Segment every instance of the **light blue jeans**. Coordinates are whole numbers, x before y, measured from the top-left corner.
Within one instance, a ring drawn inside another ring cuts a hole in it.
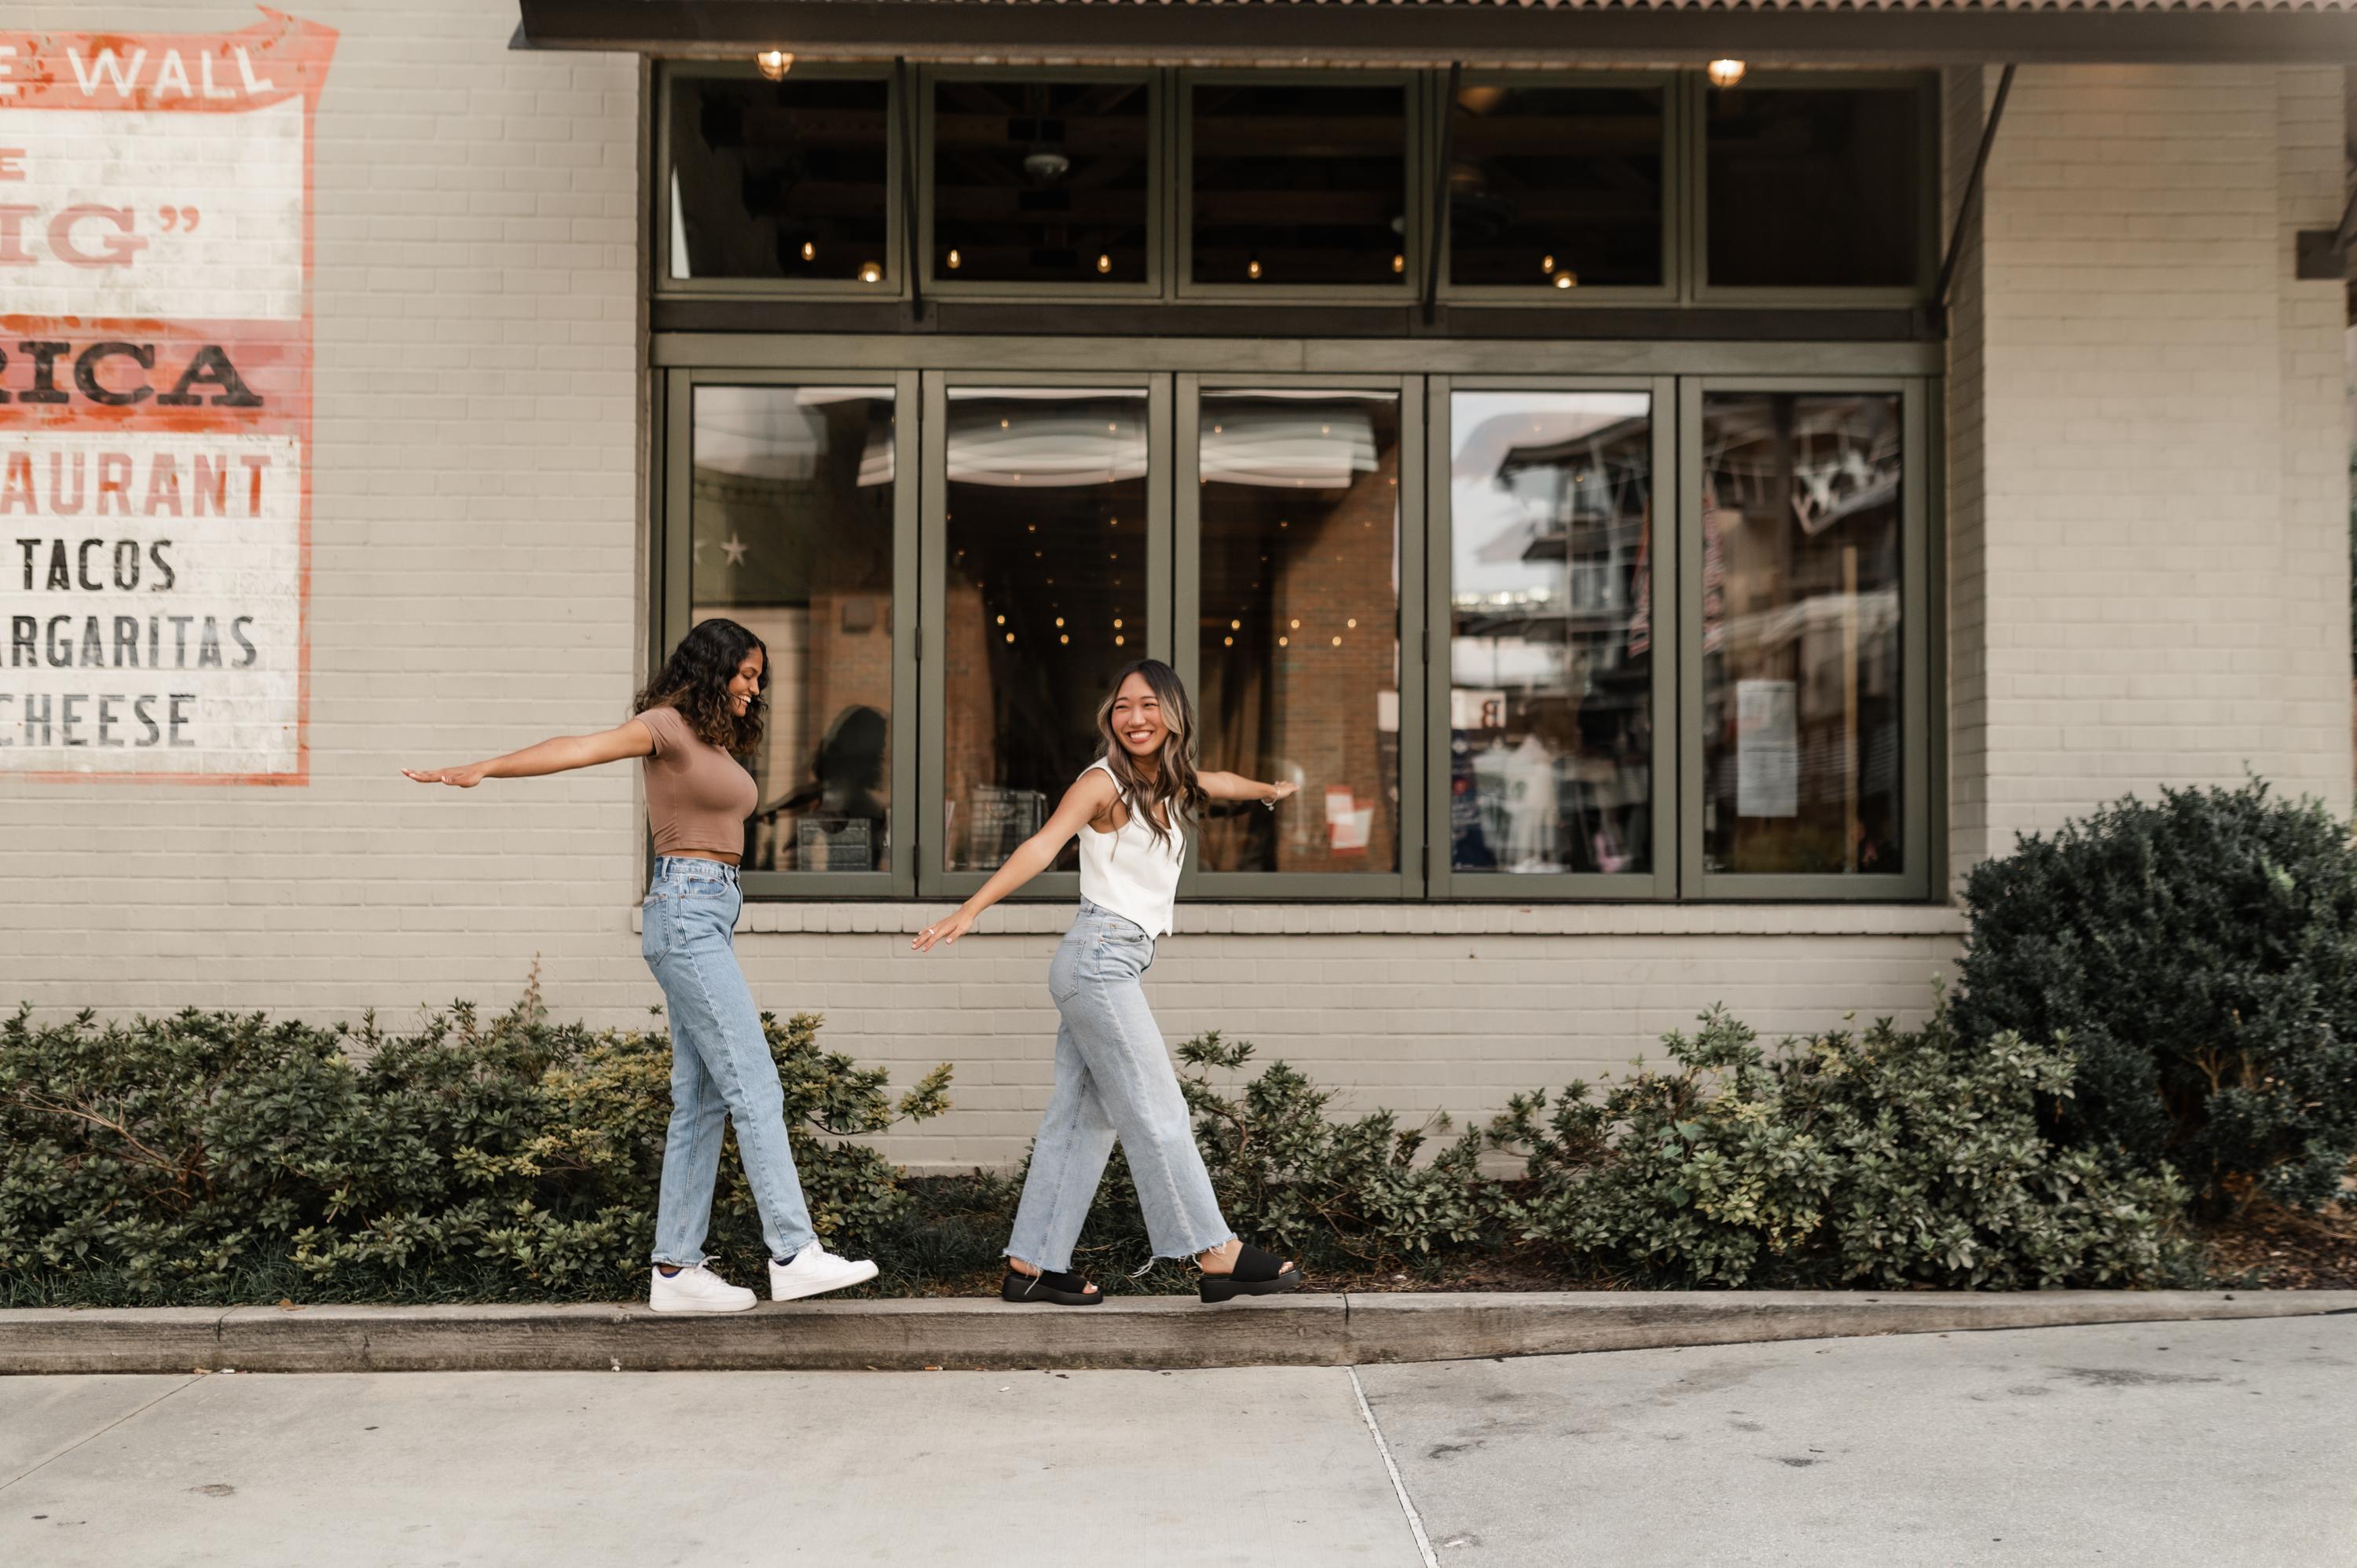
[[[665,994],[673,1049],[673,1109],[664,1152],[652,1261],[689,1268],[702,1263],[726,1122],[734,1121],[737,1146],[772,1258],[791,1258],[814,1237],[785,1128],[781,1084],[755,1005],[733,954],[733,930],[742,902],[736,868],[709,859],[659,857],[643,906],[642,953]]]
[[[1232,1237],[1218,1208],[1171,1061],[1142,991],[1140,977],[1152,961],[1155,943],[1139,926],[1085,899],[1049,966],[1049,992],[1062,1017],[1056,1047],[1054,1087],[1033,1148],[1028,1177],[1006,1254],[1050,1272],[1065,1272],[1116,1138],[1134,1176],[1153,1250],[1158,1257],[1185,1258],[1221,1245]]]

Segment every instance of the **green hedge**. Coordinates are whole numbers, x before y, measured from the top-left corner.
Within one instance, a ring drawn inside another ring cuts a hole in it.
[[[1665,1036],[1672,1070],[1641,1070],[1597,1099],[1576,1082],[1549,1103],[1543,1094],[1518,1096],[1491,1129],[1496,1144],[1524,1154],[1528,1192],[1506,1199],[1503,1216],[1521,1236],[1593,1267],[1676,1286],[1926,1286],[2009,1289],[2190,1283],[2191,1257],[2173,1228],[2184,1197],[2171,1177],[2129,1172],[2093,1150],[2054,1150],[2036,1124],[2038,1096],[2068,1096],[2074,1061],[2066,1047],[2033,1046],[2010,1034],[1981,1046],[1958,1040],[1943,1008],[1922,1030],[1898,1031],[1885,1019],[1860,1035],[1842,1031],[1795,1043],[1770,1058],[1746,1026],[1714,1009],[1695,1036]]]
[[[212,1299],[233,1282],[293,1278],[344,1298],[413,1296],[434,1277],[465,1280],[465,1294],[616,1297],[642,1288],[670,1101],[671,1048],[664,1034],[552,1025],[534,993],[488,1023],[464,1003],[431,1016],[414,1033],[385,1033],[371,1019],[356,1030],[191,1010],[163,1019],[34,1025],[27,1010],[0,1026],[0,1272],[98,1276],[132,1299]],[[834,1239],[882,1228],[904,1202],[896,1169],[870,1149],[839,1140],[946,1111],[946,1065],[892,1103],[885,1074],[819,1047],[816,1018],[764,1016],[806,1195],[820,1235]],[[763,1248],[731,1136],[723,1156],[710,1245],[716,1253],[758,1261]]]
[[[2172,1176],[2127,1171],[2104,1150],[2052,1147],[2035,1122],[2040,1097],[2068,1098],[2077,1058],[2063,1046],[1963,1043],[1940,1015],[1923,1030],[1833,1034],[1768,1052],[1735,1020],[1713,1012],[1695,1037],[1666,1036],[1670,1064],[1607,1087],[1520,1096],[1489,1126],[1451,1133],[1442,1120],[1405,1127],[1388,1111],[1336,1120],[1331,1095],[1283,1061],[1254,1070],[1252,1046],[1209,1034],[1181,1046],[1182,1083],[1222,1208],[1238,1231],[1331,1279],[1410,1267],[1433,1279],[1503,1260],[1566,1280],[1650,1285],[2139,1285],[2185,1281],[2190,1253],[2171,1224],[2183,1197]],[[404,1035],[190,1011],[164,1020],[0,1024],[0,1301],[92,1301],[614,1299],[641,1291],[668,1110],[670,1049],[662,1034],[550,1025],[533,998],[492,1019],[457,1005]],[[820,1047],[813,1017],[767,1024],[814,1221],[832,1243],[874,1251],[892,1292],[977,1288],[995,1270],[1019,1186],[996,1176],[927,1184],[915,1205],[894,1166],[848,1138],[945,1110],[946,1066],[893,1101],[884,1074]],[[1111,1285],[1151,1251],[1118,1155],[1084,1232],[1082,1263]],[[759,1227],[732,1149],[724,1155],[711,1247],[727,1268],[759,1267]],[[1520,1179],[1484,1176],[1492,1150],[1521,1155]],[[1186,1288],[1180,1270],[1165,1264],[1144,1288]]]

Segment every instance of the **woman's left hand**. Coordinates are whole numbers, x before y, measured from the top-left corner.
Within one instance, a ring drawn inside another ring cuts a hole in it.
[[[1297,791],[1297,786],[1290,780],[1271,785],[1272,792],[1263,803],[1273,811],[1279,803]]]
[[[925,927],[911,941],[912,951],[926,952],[938,944],[952,944],[971,929],[974,917],[961,908],[946,918]]]

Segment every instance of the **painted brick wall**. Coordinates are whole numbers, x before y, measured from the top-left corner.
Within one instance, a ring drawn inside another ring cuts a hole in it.
[[[2341,285],[2295,280],[2293,231],[2336,222],[2342,193],[2342,81],[2339,69],[2027,67],[2019,72],[1989,168],[1984,222],[1967,252],[1952,350],[1949,424],[1953,762],[1952,855],[1955,871],[2104,800],[2166,783],[2235,782],[2248,767],[2291,794],[2315,793],[2345,811],[2351,789]],[[1951,211],[1996,75],[1949,73]]]
[[[502,1004],[537,960],[559,1013],[626,1024],[659,998],[637,955],[640,809],[627,768],[457,793],[408,785],[399,765],[463,759],[619,717],[641,655],[638,63],[508,51],[512,13],[460,0],[317,0],[302,12],[343,34],[317,120],[312,771],[303,789],[35,784],[0,774],[0,996],[54,1011],[232,1006],[332,1019],[462,996]],[[1959,853],[2153,779],[2233,776],[2245,754],[2271,776],[2345,797],[2347,658],[2340,626],[2338,371],[2330,289],[2289,283],[2289,229],[2330,218],[2337,81],[2313,72],[2063,73],[2029,70],[1999,151],[1984,265],[1999,286],[1961,314],[1951,435]],[[1718,1000],[1770,1033],[1830,1026],[1846,1011],[1920,1016],[1957,933],[1947,910],[1378,909],[1190,909],[1148,981],[1170,1037],[1217,1026],[1345,1090],[1344,1107],[1486,1114],[1512,1090],[1598,1075]],[[824,1010],[832,1040],[908,1078],[940,1058],[955,1063],[957,1112],[890,1149],[921,1165],[1016,1157],[1045,1098],[1053,1021],[1043,982],[1059,910],[1008,910],[950,954],[906,956],[913,908],[840,906],[757,910],[739,943],[758,997],[776,1010]],[[25,29],[231,29],[253,20],[242,5],[29,0],[8,21]]]
[[[316,125],[311,778],[306,788],[36,784],[0,774],[0,994],[52,1008],[172,1009],[195,1003],[336,1015],[371,1004],[395,1013],[434,997],[510,994],[539,952],[558,995],[636,960],[626,925],[639,872],[632,777],[623,768],[468,795],[409,784],[399,766],[455,760],[619,719],[639,662],[638,63],[627,58],[510,53],[512,8],[458,0],[304,0],[297,12],[341,33]],[[11,7],[6,26],[34,31],[229,31],[257,21],[252,5],[35,0]]]

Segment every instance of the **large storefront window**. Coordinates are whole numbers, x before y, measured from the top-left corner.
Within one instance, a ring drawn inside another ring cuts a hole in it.
[[[947,871],[988,872],[1042,825],[1065,790],[1102,748],[1093,714],[1121,666],[1146,654],[1154,613],[1146,584],[1147,492],[1151,475],[1144,390],[982,386],[948,389],[943,498],[943,793],[940,818]],[[1077,845],[1068,846],[1059,868],[1077,866]]]
[[[1710,393],[1702,400],[1700,520],[1704,798],[1702,838],[1709,873],[1844,875],[1903,874],[1903,593],[1901,409],[1899,396]]]
[[[891,872],[895,487],[899,482],[895,398],[890,387],[702,385],[694,390],[687,588],[690,624],[720,616],[740,622],[764,639],[770,659],[766,744],[748,762],[759,787],[757,811],[747,825],[743,865],[748,871],[810,874]]]
[[[1449,529],[1448,848],[1453,886],[1561,873],[1631,876],[1653,872],[1655,653],[1652,537],[1657,489],[1652,398],[1646,392],[1455,391],[1450,397]]]
[[[658,655],[703,616],[735,616],[770,640],[774,714],[745,862],[754,897],[955,898],[972,891],[1041,824],[1100,747],[1094,709],[1124,663],[1167,660],[1196,701],[1200,766],[1295,785],[1281,810],[1214,805],[1191,838],[1181,897],[1215,901],[1930,899],[1943,885],[1935,455],[1943,352],[1923,308],[1935,266],[1936,81],[1929,73],[1760,69],[1722,90],[1697,70],[1206,68],[812,61],[774,82],[717,60],[659,68],[651,221]],[[1024,896],[1071,897],[1076,848]]]
[[[1396,394],[1299,387],[1205,392],[1197,407],[1197,688],[1203,768],[1297,785],[1296,804],[1280,815],[1249,808],[1216,813],[1202,832],[1199,864],[1203,872],[1396,873],[1400,856],[1399,621],[1401,417]]]
[[[1202,898],[1667,899],[1923,898],[1934,888],[1931,545],[1924,498],[1928,378],[1788,385],[1688,377],[1215,376],[1170,371],[1099,379],[1071,371],[908,372],[856,382],[751,383],[719,372],[674,371],[670,403],[690,421],[668,443],[687,471],[672,488],[670,639],[715,614],[743,620],[772,650],[771,720],[744,864],[768,895],[962,897],[1039,827],[1102,746],[1094,713],[1123,665],[1150,656],[1175,664],[1197,704],[1200,767],[1295,785],[1281,811],[1215,804],[1193,838],[1186,893]],[[1069,896],[1078,851],[1070,845],[1036,896]]]

